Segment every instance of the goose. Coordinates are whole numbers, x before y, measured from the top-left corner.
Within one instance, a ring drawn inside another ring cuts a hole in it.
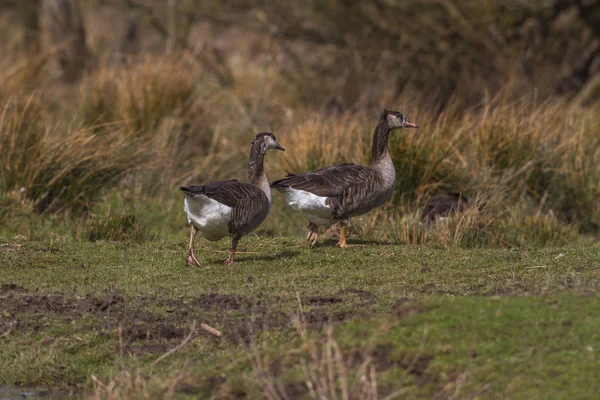
[[[285,151],[284,147],[280,145],[275,136],[269,132],[260,132],[252,141],[248,167],[248,177],[249,183],[244,183],[234,179],[193,186],[179,187],[184,193],[184,211],[187,215],[188,223],[192,225],[187,257],[187,266],[201,266],[196,257],[194,249],[195,234],[200,233],[203,237],[211,241],[217,241],[226,236],[232,236],[231,252],[224,264],[233,264],[237,245],[242,236],[251,232],[263,222],[269,213],[271,205],[271,190],[264,171],[264,157],[266,152],[271,149]]]
[[[441,220],[448,218],[458,212],[463,212],[471,206],[471,202],[466,196],[461,193],[449,192],[447,194],[434,196],[427,201],[421,213],[421,219],[426,219],[431,223],[435,222],[438,217]]]
[[[340,232],[338,246],[344,248],[348,247],[346,240],[346,229],[351,217],[362,215],[383,204],[390,199],[395,189],[396,175],[392,159],[389,152],[388,139],[391,131],[406,128],[418,128],[418,124],[408,121],[401,112],[384,110],[374,131],[372,147],[372,162],[370,166],[365,166],[349,163],[331,166],[300,174],[287,173],[285,177],[272,183],[271,187],[282,193],[290,207],[294,210],[302,212],[309,222],[306,239],[312,248],[317,241],[319,226],[330,226],[336,222],[340,224]]]

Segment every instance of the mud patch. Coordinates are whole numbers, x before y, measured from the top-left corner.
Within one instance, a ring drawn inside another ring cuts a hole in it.
[[[370,292],[350,287],[345,289],[338,292],[337,295],[346,295],[351,294],[356,295],[362,298],[370,299],[374,299],[375,295]]]
[[[88,295],[85,299],[81,299],[78,303],[78,309],[85,312],[96,313],[109,313],[119,307],[124,300],[124,296],[119,292],[108,293],[106,296],[100,298]]]
[[[24,288],[13,283],[5,283],[7,284],[0,285],[0,295],[3,294],[10,292],[24,292],[28,291]]]
[[[203,295],[192,301],[191,304],[196,307],[206,310],[239,310],[243,308],[246,309],[251,308],[255,304],[247,298],[233,294],[222,294],[212,293]]]
[[[356,368],[363,362],[368,354],[372,359],[378,373],[384,372],[393,369],[399,369],[405,371],[414,377],[415,383],[419,386],[423,386],[431,383],[435,383],[439,380],[436,375],[428,371],[429,363],[435,358],[431,355],[422,353],[402,352],[395,354],[396,347],[393,344],[387,343],[377,345],[370,351],[356,351],[351,354],[349,359],[350,365]]]
[[[341,303],[347,300],[351,300],[352,297],[369,300],[365,303],[358,304],[361,306],[366,306],[375,304],[375,297],[373,293],[355,288],[349,287],[338,292],[334,295],[328,296],[319,296],[307,297],[301,300],[304,304],[316,306],[323,305],[329,305],[334,304]]]
[[[177,327],[168,322],[162,321],[158,321],[152,324],[145,324],[139,321],[135,321],[133,325],[127,325],[123,331],[123,335],[126,339],[125,344],[128,345],[135,341],[156,340],[167,339],[165,340],[179,339],[183,338],[186,333],[185,329]]]
[[[339,297],[333,296],[316,296],[314,297],[309,297],[304,300],[304,303],[312,305],[327,305],[339,303],[343,302],[343,299]]]
[[[13,284],[3,285],[0,290],[0,299],[5,309],[11,313],[18,313],[41,314],[49,313],[74,318],[80,317],[84,313],[107,313],[111,311],[123,301],[123,296],[117,292],[100,297],[88,295],[84,298],[73,298],[60,294],[22,294],[28,291]]]
[[[276,329],[292,329],[292,314],[296,313],[295,300],[270,297],[249,298],[233,294],[208,293],[191,299],[171,298],[161,295],[151,297],[139,296],[126,296],[118,291],[91,293],[81,297],[66,294],[30,292],[16,285],[9,283],[0,287],[0,302],[9,317],[0,318],[0,325],[4,330],[40,332],[53,324],[70,324],[85,318],[84,324],[95,330],[101,335],[112,340],[117,339],[126,346],[125,350],[133,353],[146,354],[163,352],[175,346],[188,334],[193,321],[207,323],[223,332],[223,337],[216,338],[199,330],[198,335],[203,335],[218,346],[221,341],[250,344],[261,331]],[[306,299],[307,309],[303,314],[306,324],[311,328],[320,330],[327,325],[372,315],[375,310],[368,305],[357,303],[357,299],[366,299],[370,301],[373,294],[350,288],[332,296],[319,296]]]
[[[374,314],[373,310],[358,308],[333,312],[326,310],[314,310],[304,313],[304,320],[309,327],[316,330],[322,330],[325,326],[342,322],[358,318],[366,318]]]
[[[396,302],[392,308],[393,313],[400,318],[404,318],[409,317],[420,314],[427,311],[427,309],[424,304],[417,302],[404,298],[399,298]]]

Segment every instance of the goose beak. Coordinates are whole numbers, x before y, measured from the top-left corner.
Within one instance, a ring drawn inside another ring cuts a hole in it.
[[[277,143],[275,147],[275,149],[283,151],[285,151],[285,148],[278,143]]]
[[[418,128],[418,125],[415,123],[408,121],[407,121],[402,125],[406,128]]]

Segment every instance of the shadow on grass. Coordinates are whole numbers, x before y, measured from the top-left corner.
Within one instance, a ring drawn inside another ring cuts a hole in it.
[[[381,245],[379,246],[390,245],[399,245],[403,244],[398,242],[384,241],[367,240],[359,239],[348,239],[347,244],[351,247],[354,245],[359,246],[374,245],[374,246]],[[338,239],[332,238],[334,239],[326,239],[322,241],[318,241],[313,247],[313,249],[331,247],[337,247]]]
[[[241,254],[239,258],[236,255],[236,262],[266,261],[274,261],[293,258],[299,255],[301,252],[294,250],[287,250],[274,254],[250,255],[245,255]]]

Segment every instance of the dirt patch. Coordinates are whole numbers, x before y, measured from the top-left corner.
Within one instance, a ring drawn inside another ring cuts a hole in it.
[[[124,341],[127,344],[139,339],[148,340],[179,339],[184,336],[184,329],[178,326],[181,321],[177,316],[167,318],[145,311],[126,310],[124,296],[118,291],[107,293],[103,295],[87,295],[83,298],[79,298],[60,294],[39,294],[31,293],[23,294],[23,291],[12,291],[0,297],[3,307],[12,317],[10,323],[16,325],[19,330],[30,331],[38,331],[51,320],[61,321],[65,323],[90,315],[98,318],[100,323],[98,329],[101,334],[111,336],[120,326]]]
[[[18,251],[22,249],[22,245],[19,243],[14,243],[8,242],[10,243],[0,243],[0,252],[7,252]]]
[[[266,297],[248,298],[234,294],[209,293],[187,300],[159,295],[150,297],[138,296],[127,296],[118,291],[90,293],[82,297],[67,294],[30,292],[10,282],[0,287],[0,302],[9,315],[5,320],[0,319],[1,325],[14,331],[43,331],[50,323],[67,324],[82,318],[102,336],[118,339],[127,346],[125,350],[137,354],[161,353],[178,344],[188,333],[193,321],[208,323],[223,332],[223,337],[216,338],[202,331],[198,332],[218,344],[224,340],[236,343],[251,343],[257,335],[264,330],[292,328],[292,317],[289,311],[290,300],[286,302],[276,297]],[[311,307],[303,313],[304,319],[310,328],[321,329],[326,325],[372,315],[375,308],[362,304],[357,304],[348,297],[348,305],[343,295],[371,300],[371,293],[349,288],[333,296],[319,296],[305,300]]]
[[[97,313],[109,313],[114,310],[121,305],[124,301],[124,296],[119,292],[114,292],[106,295],[100,298],[88,295],[86,298],[82,299],[77,302],[78,309],[84,312]]]
[[[362,298],[373,299],[375,298],[375,295],[370,292],[350,287],[345,289],[338,292],[337,295],[346,295],[351,294],[356,295]]]
[[[346,297],[347,298],[350,296],[355,296],[362,299],[366,299],[371,300],[359,305],[362,306],[375,304],[375,297],[373,293],[355,288],[349,287],[338,292],[334,295],[328,296],[316,296],[304,298],[302,301],[305,304],[316,306],[323,305],[328,305],[340,303],[344,302]]]
[[[420,386],[437,382],[438,379],[436,375],[428,371],[428,366],[434,357],[432,355],[420,353],[415,354],[411,352],[400,352],[400,354],[394,354],[396,347],[390,343],[377,344],[371,351],[362,350],[351,353],[349,360],[350,365],[356,368],[361,365],[368,355],[373,359],[373,363],[378,373],[386,371],[393,368],[403,370],[414,376],[415,383]]]
[[[10,292],[25,292],[28,291],[24,288],[17,285],[13,283],[7,283],[0,286],[0,295],[3,294]]]
[[[366,318],[374,314],[373,310],[361,308],[355,308],[351,309],[339,311],[315,310],[304,313],[304,319],[308,326],[313,329],[319,330],[323,329],[327,325],[334,324],[358,318]]]
[[[392,308],[393,312],[397,317],[404,318],[420,314],[428,310],[426,308],[422,303],[417,302],[404,298],[399,298],[396,302]]]
[[[80,317],[85,313],[108,313],[116,307],[123,301],[123,296],[119,293],[112,293],[102,297],[96,297],[88,294],[85,298],[74,298],[59,294],[21,294],[27,291],[22,288],[17,287],[8,291],[4,290],[0,290],[0,295],[3,295],[0,300],[7,311],[12,314],[24,313],[35,314],[44,314],[48,313],[70,318],[76,318]],[[10,288],[14,287],[11,283]],[[4,289],[7,285],[1,287]]]
[[[309,297],[305,299],[304,299],[303,303],[313,305],[327,305],[339,303],[343,302],[343,299],[339,297],[333,296],[317,296],[313,297]]]
[[[185,335],[185,329],[177,327],[167,322],[162,321],[151,324],[144,324],[137,321],[132,325],[126,326],[122,333],[124,334],[126,346],[134,341],[139,340],[157,340],[164,339],[168,340],[175,339],[182,339]]]
[[[213,293],[202,295],[190,303],[194,306],[206,310],[238,310],[251,308],[255,303],[244,297],[233,294],[222,294]]]

